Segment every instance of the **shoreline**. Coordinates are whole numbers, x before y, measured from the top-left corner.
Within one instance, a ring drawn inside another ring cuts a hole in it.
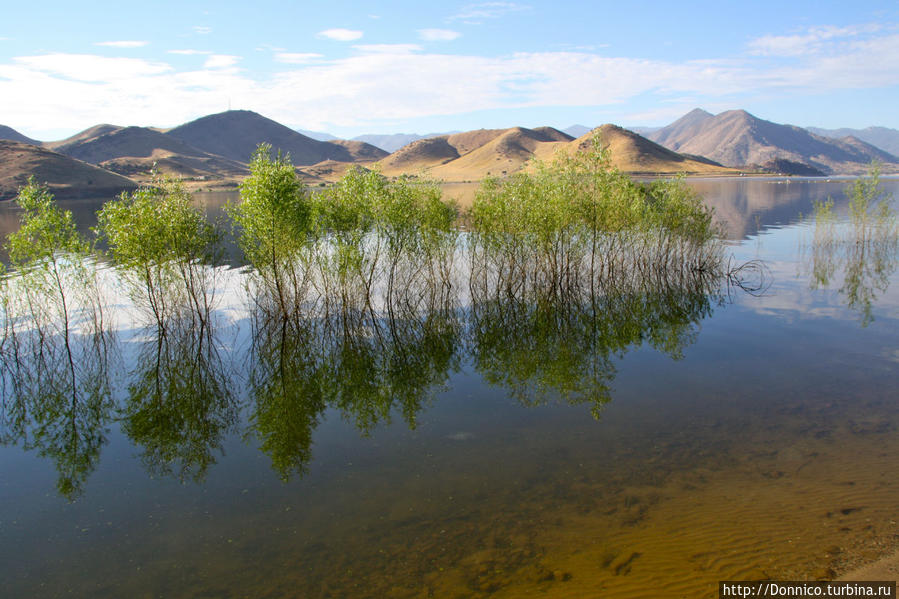
[[[840,576],[835,580],[848,581],[895,581],[899,580],[899,549],[892,553],[873,562],[856,568]]]

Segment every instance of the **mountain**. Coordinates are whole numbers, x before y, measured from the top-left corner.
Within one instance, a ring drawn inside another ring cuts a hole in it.
[[[592,132],[575,139],[561,131],[548,127],[530,129],[515,127],[508,129],[479,130],[415,141],[380,161],[378,165],[384,174],[391,175],[424,173],[429,176],[448,181],[475,181],[487,175],[504,176],[529,168],[532,158],[549,161],[559,152],[574,152],[592,142]],[[597,129],[604,145],[610,149],[613,165],[626,172],[638,174],[738,174],[735,170],[724,167],[705,158],[687,156],[671,151],[632,132],[613,125],[604,125]]]
[[[331,141],[339,139],[329,133],[300,129],[295,130],[303,135],[304,135],[318,141]]]
[[[572,137],[551,127],[540,127],[533,129],[514,127],[506,130],[487,130],[457,134],[449,137],[447,141],[460,152],[461,156],[457,159],[431,169],[430,174],[438,178],[450,180],[477,180],[489,175],[501,176],[511,174],[522,169],[533,158],[551,158],[557,148],[570,142]]]
[[[247,164],[260,143],[270,143],[275,151],[279,150],[288,154],[295,165],[311,165],[327,160],[343,162],[356,162],[354,155],[372,155],[387,156],[386,152],[374,147],[353,150],[340,144],[315,140],[254,112],[242,110],[235,110],[203,117],[167,131],[168,135],[206,152],[219,155]]]
[[[395,175],[428,170],[430,175],[451,180],[464,180],[481,178],[488,172],[499,175],[503,170],[510,172],[519,169],[533,153],[537,143],[555,141],[566,141],[572,138],[554,129],[544,128],[532,130],[515,127],[511,129],[482,129],[416,140],[400,149],[378,163],[384,174]]]
[[[673,123],[650,135],[650,139],[674,151],[702,156],[727,166],[738,167],[765,165],[779,160],[806,166],[828,174],[855,174],[865,172],[872,161],[876,160],[899,169],[899,159],[853,137],[836,140],[815,135],[804,129],[763,120],[742,110],[727,111],[714,116],[697,108]]]
[[[0,125],[0,140],[7,140],[30,144],[33,145],[40,145],[40,142],[27,137],[8,126]]]
[[[700,134],[705,123],[710,119],[714,118],[712,114],[704,110],[696,108],[669,125],[646,135],[648,139],[675,151],[679,151],[679,147],[685,140],[689,140]]]
[[[65,140],[46,145],[57,152],[107,169],[127,176],[147,174],[155,164],[159,171],[186,178],[218,179],[245,175],[249,172],[245,165],[233,160],[204,152],[187,144],[179,139],[153,129],[142,127],[117,127],[109,125],[98,125]]]
[[[30,175],[34,175],[38,182],[47,184],[51,192],[59,199],[112,196],[137,187],[136,183],[125,177],[109,171],[63,155],[38,146],[16,141],[0,140],[0,200],[12,199],[17,195],[19,188],[25,185]]]
[[[657,131],[662,128],[660,127],[631,126],[626,128],[644,137],[648,137],[649,135]]]
[[[724,175],[737,173],[733,170],[702,157],[681,154],[664,147],[629,130],[610,124],[604,124],[595,130],[599,135],[603,146],[609,150],[612,165],[624,172],[635,174],[713,174]],[[592,142],[593,131],[569,143],[569,151],[584,149]]]
[[[124,127],[108,124],[99,124],[84,130],[68,138],[59,141],[45,142],[41,145],[46,148],[57,152],[60,147],[75,145],[80,142],[91,140],[108,133],[118,130],[123,129]]]
[[[807,130],[816,135],[831,138],[839,139],[851,136],[876,147],[895,156],[899,156],[899,130],[883,127],[868,127],[864,129],[852,129],[848,128],[834,129],[825,129],[813,127],[806,127]]]
[[[591,130],[590,128],[579,124],[575,124],[564,129],[562,131],[567,134],[574,138],[580,137],[590,132]]]
[[[417,140],[450,135],[458,132],[437,133],[431,133],[423,135],[399,133],[401,134],[365,134],[353,138],[354,141],[360,141],[368,143],[386,151],[392,153],[409,144]]]

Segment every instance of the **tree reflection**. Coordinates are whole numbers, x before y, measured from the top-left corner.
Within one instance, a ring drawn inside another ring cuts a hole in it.
[[[181,479],[202,480],[221,449],[225,435],[234,430],[238,414],[237,402],[232,389],[232,375],[224,366],[210,318],[167,318],[156,330],[155,338],[145,343],[138,353],[122,412],[124,431],[134,443],[143,449],[142,460],[149,471],[158,475],[174,475]]]
[[[875,168],[869,177],[858,179],[848,186],[849,208],[849,223],[844,226],[837,226],[832,200],[815,203],[815,227],[810,256],[811,288],[827,287],[841,268],[843,275],[843,281],[839,291],[849,308],[859,314],[861,326],[866,327],[874,320],[873,307],[878,297],[887,291],[892,274],[896,271],[899,254],[899,221],[890,203],[891,198],[885,195],[879,184],[879,171]]]
[[[389,420],[396,409],[411,428],[431,391],[445,383],[450,372],[458,368],[460,333],[455,292],[434,273],[446,272],[447,266],[430,268],[417,264],[395,262],[391,264],[393,283],[391,293],[380,293],[363,283],[364,272],[338,274],[319,284],[331,291],[327,296],[305,297],[302,304],[281,312],[280,303],[261,297],[254,298],[252,361],[250,385],[253,402],[252,431],[271,458],[274,469],[286,480],[293,473],[303,473],[311,457],[311,435],[327,408],[333,408],[365,434],[378,424]]]
[[[614,360],[645,343],[677,360],[695,339],[699,321],[710,315],[724,274],[711,255],[702,255],[702,263],[715,268],[659,268],[647,254],[617,255],[616,276],[598,275],[583,263],[602,264],[608,255],[579,255],[576,260],[563,259],[523,261],[520,253],[498,253],[487,251],[475,262],[470,313],[470,352],[476,369],[491,383],[508,388],[513,397],[527,405],[541,404],[554,395],[570,403],[589,403],[594,417],[611,398],[611,385],[616,373]],[[621,269],[624,259],[645,265],[644,272]],[[563,273],[552,264],[565,264]],[[565,285],[560,287],[557,282],[564,277]]]
[[[57,471],[57,490],[70,501],[80,496],[86,481],[97,465],[102,447],[106,444],[109,424],[113,418],[114,408],[111,391],[109,362],[114,340],[103,329],[77,333],[71,330],[66,337],[46,323],[32,320],[17,310],[15,295],[4,297],[4,336],[0,350],[0,389],[2,393],[2,444],[22,443],[24,450],[33,450],[52,461]]]

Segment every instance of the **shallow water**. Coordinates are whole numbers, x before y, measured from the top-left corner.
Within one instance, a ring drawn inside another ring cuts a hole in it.
[[[560,338],[534,336],[536,321],[514,318],[472,342],[467,335],[449,361],[437,343],[417,345],[421,368],[412,380],[390,379],[392,395],[366,404],[361,386],[340,401],[260,402],[253,393],[251,329],[239,315],[217,329],[220,360],[210,366],[232,390],[186,395],[169,407],[129,401],[145,367],[137,337],[126,337],[111,406],[78,416],[78,424],[94,423],[98,450],[77,478],[78,492],[64,497],[56,490],[67,455],[53,439],[76,417],[63,411],[50,427],[16,424],[14,403],[5,391],[0,473],[0,596],[180,597],[584,597],[714,597],[718,580],[827,578],[899,546],[899,403],[899,296],[894,258],[860,284],[872,293],[859,304],[844,274],[853,263],[836,251],[828,284],[814,284],[814,228],[811,201],[834,195],[840,215],[842,182],[694,181],[727,222],[734,263],[760,258],[767,266],[771,286],[760,296],[732,288],[697,302],[650,302],[636,329],[624,329],[622,317],[607,323],[616,342],[593,344],[591,356],[574,355]],[[562,397],[549,381],[571,381],[570,365],[590,364],[602,384],[586,385],[595,395]],[[305,377],[300,351],[283,381],[293,390]],[[173,372],[183,372],[176,345],[171,351]],[[897,180],[885,181],[895,195]]]

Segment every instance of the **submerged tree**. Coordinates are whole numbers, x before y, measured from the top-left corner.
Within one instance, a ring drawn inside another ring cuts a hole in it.
[[[59,473],[58,490],[67,498],[74,499],[81,491],[84,482],[97,463],[100,449],[105,443],[112,406],[108,370],[108,332],[104,329],[102,305],[91,244],[78,233],[71,213],[60,209],[46,187],[37,184],[33,178],[20,191],[16,200],[22,211],[20,230],[8,236],[7,247],[15,273],[4,279],[2,298],[4,333],[2,352],[4,388],[10,392],[3,406],[8,424],[7,435],[22,438],[26,447],[52,459]]]
[[[207,322],[213,303],[215,265],[219,257],[218,243],[221,235],[193,205],[192,197],[178,180],[158,177],[150,187],[143,187],[132,193],[123,193],[118,199],[106,203],[98,214],[98,232],[107,240],[114,263],[128,286],[130,294],[136,304],[148,310],[157,326],[162,326],[172,316],[196,318],[202,325]]]
[[[238,242],[248,262],[253,268],[253,275],[266,291],[263,296],[276,302],[280,310],[285,313],[299,304],[305,292],[307,270],[303,262],[303,253],[308,244],[312,220],[310,199],[289,158],[278,153],[273,159],[270,144],[260,144],[250,162],[250,175],[240,185],[241,202],[227,209],[239,230]]]
[[[846,195],[849,200],[849,221],[845,228],[837,226],[833,200],[815,203],[815,227],[811,250],[811,285],[813,289],[827,286],[835,275],[838,267],[842,266],[844,277],[840,292],[846,299],[848,307],[861,315],[861,326],[866,326],[873,321],[873,306],[879,295],[885,293],[890,283],[889,279],[899,263],[899,220],[891,203],[892,198],[884,192],[879,180],[880,168],[875,163],[867,176],[858,178],[847,186]]]

